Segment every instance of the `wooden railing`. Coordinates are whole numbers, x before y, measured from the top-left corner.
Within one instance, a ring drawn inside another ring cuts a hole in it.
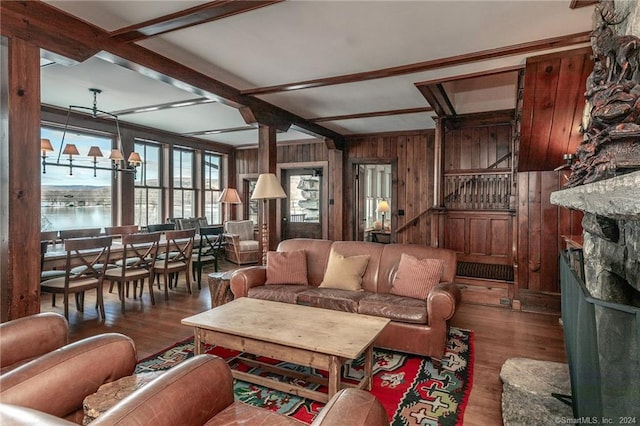
[[[508,171],[502,171],[493,171],[449,173],[444,176],[444,191],[445,195],[444,202],[446,208],[451,209],[484,209],[488,210],[499,209],[514,209],[512,195],[512,174]]]

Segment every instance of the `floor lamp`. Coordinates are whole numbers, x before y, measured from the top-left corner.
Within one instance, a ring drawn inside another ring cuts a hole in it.
[[[226,205],[225,208],[225,214],[223,218],[223,224],[227,220],[231,220],[230,207],[231,204],[241,204],[242,202],[238,193],[236,189],[232,188],[225,188],[220,195],[217,201]]]
[[[259,175],[255,188],[251,197],[252,200],[262,200],[262,264],[266,266],[266,258],[269,247],[268,211],[268,200],[275,199],[281,199],[286,198],[286,194],[280,184],[275,174],[269,173]]]

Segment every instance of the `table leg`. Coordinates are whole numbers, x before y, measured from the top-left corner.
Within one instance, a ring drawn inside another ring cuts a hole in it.
[[[328,385],[328,398],[330,399],[340,390],[341,386],[341,379],[342,363],[339,357],[333,356],[329,356]]]
[[[199,329],[196,327],[194,331],[194,351],[195,355],[203,354],[204,352],[204,342],[202,342],[200,335]]]
[[[372,387],[373,361],[373,345],[371,345],[365,350],[365,355],[364,374],[367,381],[366,389],[371,391]]]

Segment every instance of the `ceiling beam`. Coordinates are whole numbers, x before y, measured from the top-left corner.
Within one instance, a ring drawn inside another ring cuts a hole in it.
[[[231,133],[235,132],[244,131],[256,130],[258,126],[243,126],[241,127],[227,128],[219,129],[215,129],[200,131],[181,133],[181,135],[186,136],[200,136],[216,134]]]
[[[136,107],[115,111],[111,111],[110,113],[118,116],[134,114],[179,108],[216,102],[217,101],[204,97],[170,102],[152,105],[148,105]]]
[[[116,64],[164,82],[202,97],[208,97],[238,108],[246,105],[258,116],[272,123],[288,123],[302,128],[318,137],[334,139],[341,146],[344,142],[344,137],[339,133],[310,122],[299,116],[255,97],[244,95],[237,89],[218,80],[187,67],[182,64],[133,43],[124,43],[111,38],[107,32],[63,12],[43,2],[29,1],[18,2],[8,1],[1,1],[2,23],[0,30],[2,35],[24,39],[38,46],[55,53],[63,55],[70,54],[74,60],[84,61],[99,52],[101,58]]]
[[[437,82],[436,84],[420,85],[416,86],[431,106],[432,106],[438,117],[454,117],[457,115],[452,103],[449,98],[442,84]]]
[[[177,12],[125,27],[111,32],[110,36],[116,40],[122,42],[135,42],[159,35],[236,15],[281,2],[282,0],[257,0],[249,1],[227,0],[217,0]]]
[[[414,83],[416,87],[420,86],[437,84],[454,82],[455,81],[466,80],[510,73],[516,73],[525,68],[524,64],[520,65],[516,65],[471,73],[445,77],[441,78],[422,81]]]
[[[305,89],[384,78],[427,71],[436,69],[503,57],[538,51],[582,44],[590,41],[590,32],[583,32],[570,35],[556,37],[479,51],[421,62],[369,71],[317,79],[258,88],[247,89],[240,92],[244,95],[259,95]]]
[[[431,112],[435,110],[431,107],[419,107],[415,108],[401,109],[396,110],[378,111],[372,112],[343,115],[312,118],[308,119],[309,122],[315,123],[319,122],[336,121],[356,119],[376,117],[387,116],[402,115],[409,114]]]

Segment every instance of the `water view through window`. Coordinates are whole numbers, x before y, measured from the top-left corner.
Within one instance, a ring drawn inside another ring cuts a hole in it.
[[[73,164],[72,175],[70,175],[69,160],[67,155],[60,154],[63,131],[58,129],[42,128],[40,137],[50,139],[55,151],[47,154],[47,162],[57,164],[47,164],[45,170],[41,175],[42,192],[41,197],[41,230],[54,230],[111,226],[111,170],[96,170],[95,177],[93,168],[82,168],[77,166],[93,166],[93,157],[86,156],[91,146],[98,146],[105,157],[96,157],[98,167],[110,167],[108,156],[111,150],[112,140],[107,137],[67,131],[65,137],[64,144],[75,144],[80,154],[73,157]]]

